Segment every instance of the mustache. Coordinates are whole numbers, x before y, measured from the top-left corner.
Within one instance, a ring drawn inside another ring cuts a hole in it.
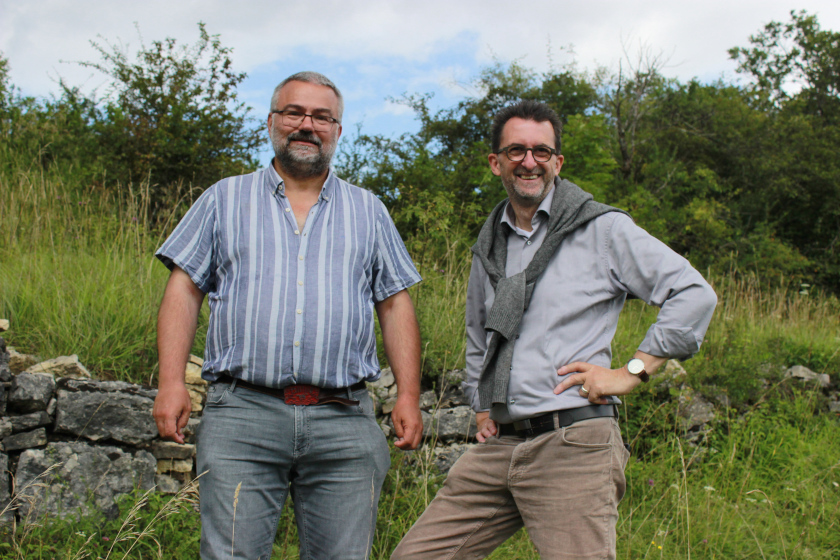
[[[314,132],[306,131],[297,131],[292,133],[287,136],[287,143],[294,141],[303,141],[312,143],[320,147],[322,143],[321,139],[316,136]]]

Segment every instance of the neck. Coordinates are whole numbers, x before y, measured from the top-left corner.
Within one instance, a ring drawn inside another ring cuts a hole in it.
[[[326,171],[320,175],[308,177],[296,177],[290,174],[280,166],[275,158],[272,165],[283,180],[285,185],[285,190],[288,195],[289,192],[298,193],[320,193],[328,175],[329,171]]]
[[[535,214],[539,207],[539,205],[529,206],[523,206],[510,199],[510,205],[513,210],[514,216],[514,222],[517,227],[525,231],[532,231],[532,227],[531,222]]]

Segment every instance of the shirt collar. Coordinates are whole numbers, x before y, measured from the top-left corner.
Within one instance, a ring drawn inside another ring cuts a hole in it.
[[[273,164],[273,158],[267,167],[266,182],[266,187],[274,194],[278,193],[282,196],[285,196],[285,185],[284,181],[277,172]],[[322,188],[319,196],[319,200],[329,201],[332,197],[336,187],[335,185],[338,179],[332,166],[330,166],[327,177]]]
[[[532,233],[536,231],[539,227],[550,215],[550,210],[555,192],[555,188],[553,184],[548,193],[540,204],[531,221]],[[503,211],[501,222],[506,224],[514,231],[519,231],[515,224],[515,217],[513,213],[513,209],[509,200],[504,212]]]

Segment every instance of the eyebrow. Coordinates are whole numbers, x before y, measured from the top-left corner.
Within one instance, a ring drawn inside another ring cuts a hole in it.
[[[284,111],[289,110],[297,110],[305,114],[306,110],[303,106],[296,104],[288,104],[284,106],[280,109]],[[328,108],[317,108],[312,110],[312,114],[326,114],[332,117],[332,111]]]

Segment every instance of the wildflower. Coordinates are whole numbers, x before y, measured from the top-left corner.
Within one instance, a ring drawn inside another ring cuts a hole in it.
[[[109,537],[105,536],[103,536],[102,539],[104,541],[110,541]]]
[[[708,492],[714,492],[716,489],[714,487],[710,486],[704,486],[704,488],[703,489]]]
[[[76,532],[76,535],[83,537],[85,537],[87,536],[85,532],[81,531],[77,531],[79,532]]]
[[[136,223],[138,221],[137,217],[133,217],[132,216],[131,221]]]
[[[655,483],[654,479],[648,479],[647,483],[649,487],[653,487],[655,484]]]
[[[701,543],[705,545],[706,543],[707,545],[708,541],[705,537],[704,539],[702,539]]]

